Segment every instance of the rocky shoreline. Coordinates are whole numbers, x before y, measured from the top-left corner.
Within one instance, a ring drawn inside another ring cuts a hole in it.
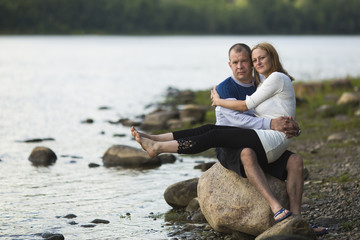
[[[352,79],[348,78],[318,83],[304,83],[294,84],[298,103],[297,118],[302,128],[302,135],[292,141],[290,150],[303,156],[305,168],[305,182],[302,209],[302,215],[305,220],[314,225],[329,227],[329,233],[317,238],[322,239],[360,239],[360,184],[359,177],[360,163],[359,159],[360,153],[360,79]],[[255,239],[250,236],[244,236],[238,233],[228,235],[216,232],[207,223],[192,223],[185,222],[173,222],[174,231],[169,234],[175,239]],[[168,98],[170,103],[178,102],[183,103],[180,92],[172,91]],[[192,94],[186,91],[186,102]],[[209,117],[205,122],[214,122],[214,118]],[[179,214],[187,212],[181,210]],[[191,219],[191,214],[186,218]],[[205,105],[199,105],[204,109]],[[204,95],[204,91],[199,93]]]
[[[360,183],[358,173],[360,169],[360,148],[359,144],[360,134],[360,79],[342,79],[327,82],[315,83],[300,83],[295,85],[297,100],[297,121],[301,124],[302,132],[300,137],[294,138],[289,149],[303,156],[305,168],[305,182],[302,208],[303,212],[302,216],[307,222],[321,226],[329,227],[329,233],[317,238],[322,239],[360,239]],[[145,116],[140,120],[121,119],[117,122],[112,124],[135,125],[146,131],[159,132],[191,127],[206,123],[215,123],[214,109],[210,107],[209,90],[195,92],[189,91],[180,91],[169,87],[165,102],[157,107],[155,111]],[[182,195],[190,196],[185,205],[174,205],[168,202],[167,189],[164,194],[164,198],[174,209],[164,215],[165,225],[169,232],[168,237],[174,240],[179,239],[235,239],[246,240],[255,239],[255,237],[237,232],[230,234],[221,233],[214,230],[207,222],[202,214],[198,210],[198,203],[189,203],[194,197],[194,190]],[[105,167],[120,165],[126,167],[146,168],[174,162],[176,157],[169,155],[156,159],[150,159],[133,149],[122,146],[113,146],[103,155],[103,162]],[[35,165],[50,165],[55,163],[57,156],[48,149],[39,149],[49,155],[44,158],[31,154],[30,161]],[[216,161],[213,149],[205,153],[205,156],[214,158],[214,162],[196,166],[206,172]],[[63,235],[52,236],[45,232],[42,237],[48,239],[63,239]],[[133,156],[128,156],[129,152],[136,155],[137,160],[134,165]],[[33,141],[40,142],[39,138]]]

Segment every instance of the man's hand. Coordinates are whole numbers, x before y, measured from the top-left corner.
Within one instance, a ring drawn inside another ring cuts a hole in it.
[[[287,138],[290,138],[298,135],[300,128],[299,124],[295,121],[293,120],[291,116],[287,117],[279,117],[271,120],[271,124],[270,127],[273,131],[274,130],[280,131],[285,133]]]

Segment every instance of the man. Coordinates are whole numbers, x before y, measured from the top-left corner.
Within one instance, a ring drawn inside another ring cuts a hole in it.
[[[262,169],[258,163],[256,154],[251,148],[237,149],[216,148],[217,156],[222,165],[227,168],[236,172],[240,175],[248,178],[250,182],[268,202],[274,213],[281,209],[281,205],[271,191],[268,183],[265,177],[266,173],[282,180],[286,180],[286,187],[290,203],[290,211],[285,210],[273,217],[276,222],[280,221],[291,215],[291,212],[295,214],[301,214],[301,202],[303,190],[303,161],[300,155],[287,151],[276,161],[268,165],[267,169]],[[229,65],[234,75],[225,80],[217,86],[217,90],[221,98],[226,99],[241,100],[245,100],[246,95],[251,95],[256,89],[252,75],[251,49],[245,44],[240,43],[232,46],[229,51]],[[216,113],[216,125],[229,125],[243,128],[258,129],[271,129],[284,132],[289,137],[298,136],[301,132],[298,124],[290,118],[286,117],[282,117],[274,119],[266,119],[253,116],[251,111],[242,113],[217,106],[215,109]],[[314,232],[323,232],[325,229],[317,228]]]

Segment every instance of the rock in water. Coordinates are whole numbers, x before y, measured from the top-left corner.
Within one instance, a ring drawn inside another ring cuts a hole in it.
[[[223,167],[220,163],[217,163],[200,177],[197,190],[201,210],[209,223],[218,232],[230,233],[236,231],[256,236],[268,229],[274,224],[273,214],[267,202],[250,183],[247,178],[243,178],[234,172]],[[289,205],[285,182],[267,175],[266,177],[273,193],[284,207],[288,209]]]
[[[191,200],[192,200],[197,197],[197,190],[198,178],[194,178],[188,180],[176,183],[171,185],[165,190],[164,194],[164,198],[167,203],[174,208],[183,208],[187,206]]]
[[[105,167],[109,167],[118,166],[133,168],[146,168],[157,167],[161,165],[161,159],[157,157],[155,158],[149,158],[147,153],[139,149],[133,147],[122,145],[113,145],[106,151],[103,157],[103,162]]]
[[[49,148],[45,147],[35,147],[32,151],[28,159],[36,166],[48,166],[53,164],[56,162],[57,158],[56,154]]]

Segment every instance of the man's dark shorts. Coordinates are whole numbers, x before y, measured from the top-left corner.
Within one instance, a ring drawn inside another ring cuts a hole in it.
[[[242,149],[220,148],[216,148],[217,157],[220,163],[226,168],[235,172],[241,176],[246,178],[245,171],[240,158]],[[285,151],[278,160],[274,162],[267,165],[267,169],[263,169],[264,172],[277,178],[284,181],[287,177],[287,173],[286,169],[288,158],[294,153],[290,151]]]

